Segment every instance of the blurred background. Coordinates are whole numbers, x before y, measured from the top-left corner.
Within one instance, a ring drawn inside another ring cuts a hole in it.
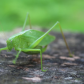
[[[27,13],[28,12],[30,13],[31,23],[34,26],[39,26],[43,28],[48,28],[52,27],[55,23],[57,21],[59,21],[63,29],[64,30],[74,32],[84,32],[84,0],[1,0],[0,3],[0,31],[9,31],[13,30],[13,29],[18,27],[22,27]],[[27,26],[29,24],[28,20],[27,22]],[[56,28],[57,30],[59,29],[57,28]]]

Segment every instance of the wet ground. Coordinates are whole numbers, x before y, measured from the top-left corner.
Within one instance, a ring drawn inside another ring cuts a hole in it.
[[[40,59],[39,55],[29,55],[21,52],[21,53],[17,61],[16,65],[13,64],[12,61],[15,57],[16,51],[12,50],[11,52],[3,51],[1,52],[0,57],[0,84],[84,84],[84,34],[75,33],[77,34],[71,33],[65,33],[65,35],[66,39],[71,51],[74,55],[74,57],[69,57],[69,54],[62,37],[60,33],[52,32],[50,33],[55,36],[56,36],[56,40],[49,45],[47,49],[43,54],[43,68],[48,70],[46,72],[42,72],[40,66]],[[1,39],[0,48],[1,48],[7,45],[5,43],[2,37]]]

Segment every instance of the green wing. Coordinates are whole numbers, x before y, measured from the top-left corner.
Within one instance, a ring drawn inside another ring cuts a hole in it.
[[[21,35],[23,39],[24,37],[26,41],[28,41],[29,44],[31,44],[35,41],[41,36],[46,32],[44,32],[40,31],[31,29],[26,31]],[[55,38],[55,37],[51,35],[46,35],[44,39],[37,45],[42,46],[44,46],[49,44],[56,39]]]

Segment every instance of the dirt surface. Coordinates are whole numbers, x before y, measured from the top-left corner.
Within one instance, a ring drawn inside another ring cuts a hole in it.
[[[46,72],[42,72],[40,66],[40,59],[39,55],[29,55],[22,52],[21,53],[17,61],[16,65],[13,64],[12,61],[15,57],[16,51],[12,50],[11,52],[3,51],[1,52],[0,57],[0,84],[84,84],[84,34],[80,34],[76,33],[77,34],[71,33],[65,33],[65,35],[66,39],[71,51],[74,55],[74,57],[69,57],[69,54],[62,37],[60,33],[55,32],[51,32],[52,35],[56,36],[56,40],[49,45],[47,49],[43,54],[43,68],[48,70]],[[4,47],[6,46],[4,38],[1,38],[0,43],[0,48]],[[7,33],[9,37],[12,34],[8,33]]]

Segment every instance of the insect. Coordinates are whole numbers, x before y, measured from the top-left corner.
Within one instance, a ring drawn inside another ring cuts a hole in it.
[[[15,64],[18,58],[20,53],[21,53],[21,51],[25,53],[31,54],[35,53],[33,54],[39,54],[40,53],[41,66],[41,70],[43,71],[47,71],[45,70],[43,70],[42,59],[42,54],[47,48],[48,44],[49,44],[56,39],[55,38],[55,37],[51,35],[49,35],[49,32],[53,29],[58,25],[59,25],[61,32],[67,48],[70,54],[71,54],[70,50],[67,44],[66,40],[62,31],[62,29],[59,22],[57,21],[54,25],[53,27],[52,27],[45,33],[41,31],[35,30],[31,28],[30,18],[28,12],[23,26],[23,27],[21,32],[12,36],[9,38],[8,39],[6,42],[7,42],[7,46],[3,48],[0,49],[0,51],[5,50],[9,50],[10,52],[13,48],[17,51],[19,52],[17,53],[15,59],[13,61],[14,65]],[[28,16],[29,17],[30,29],[26,30],[25,31],[25,27],[27,20]]]

